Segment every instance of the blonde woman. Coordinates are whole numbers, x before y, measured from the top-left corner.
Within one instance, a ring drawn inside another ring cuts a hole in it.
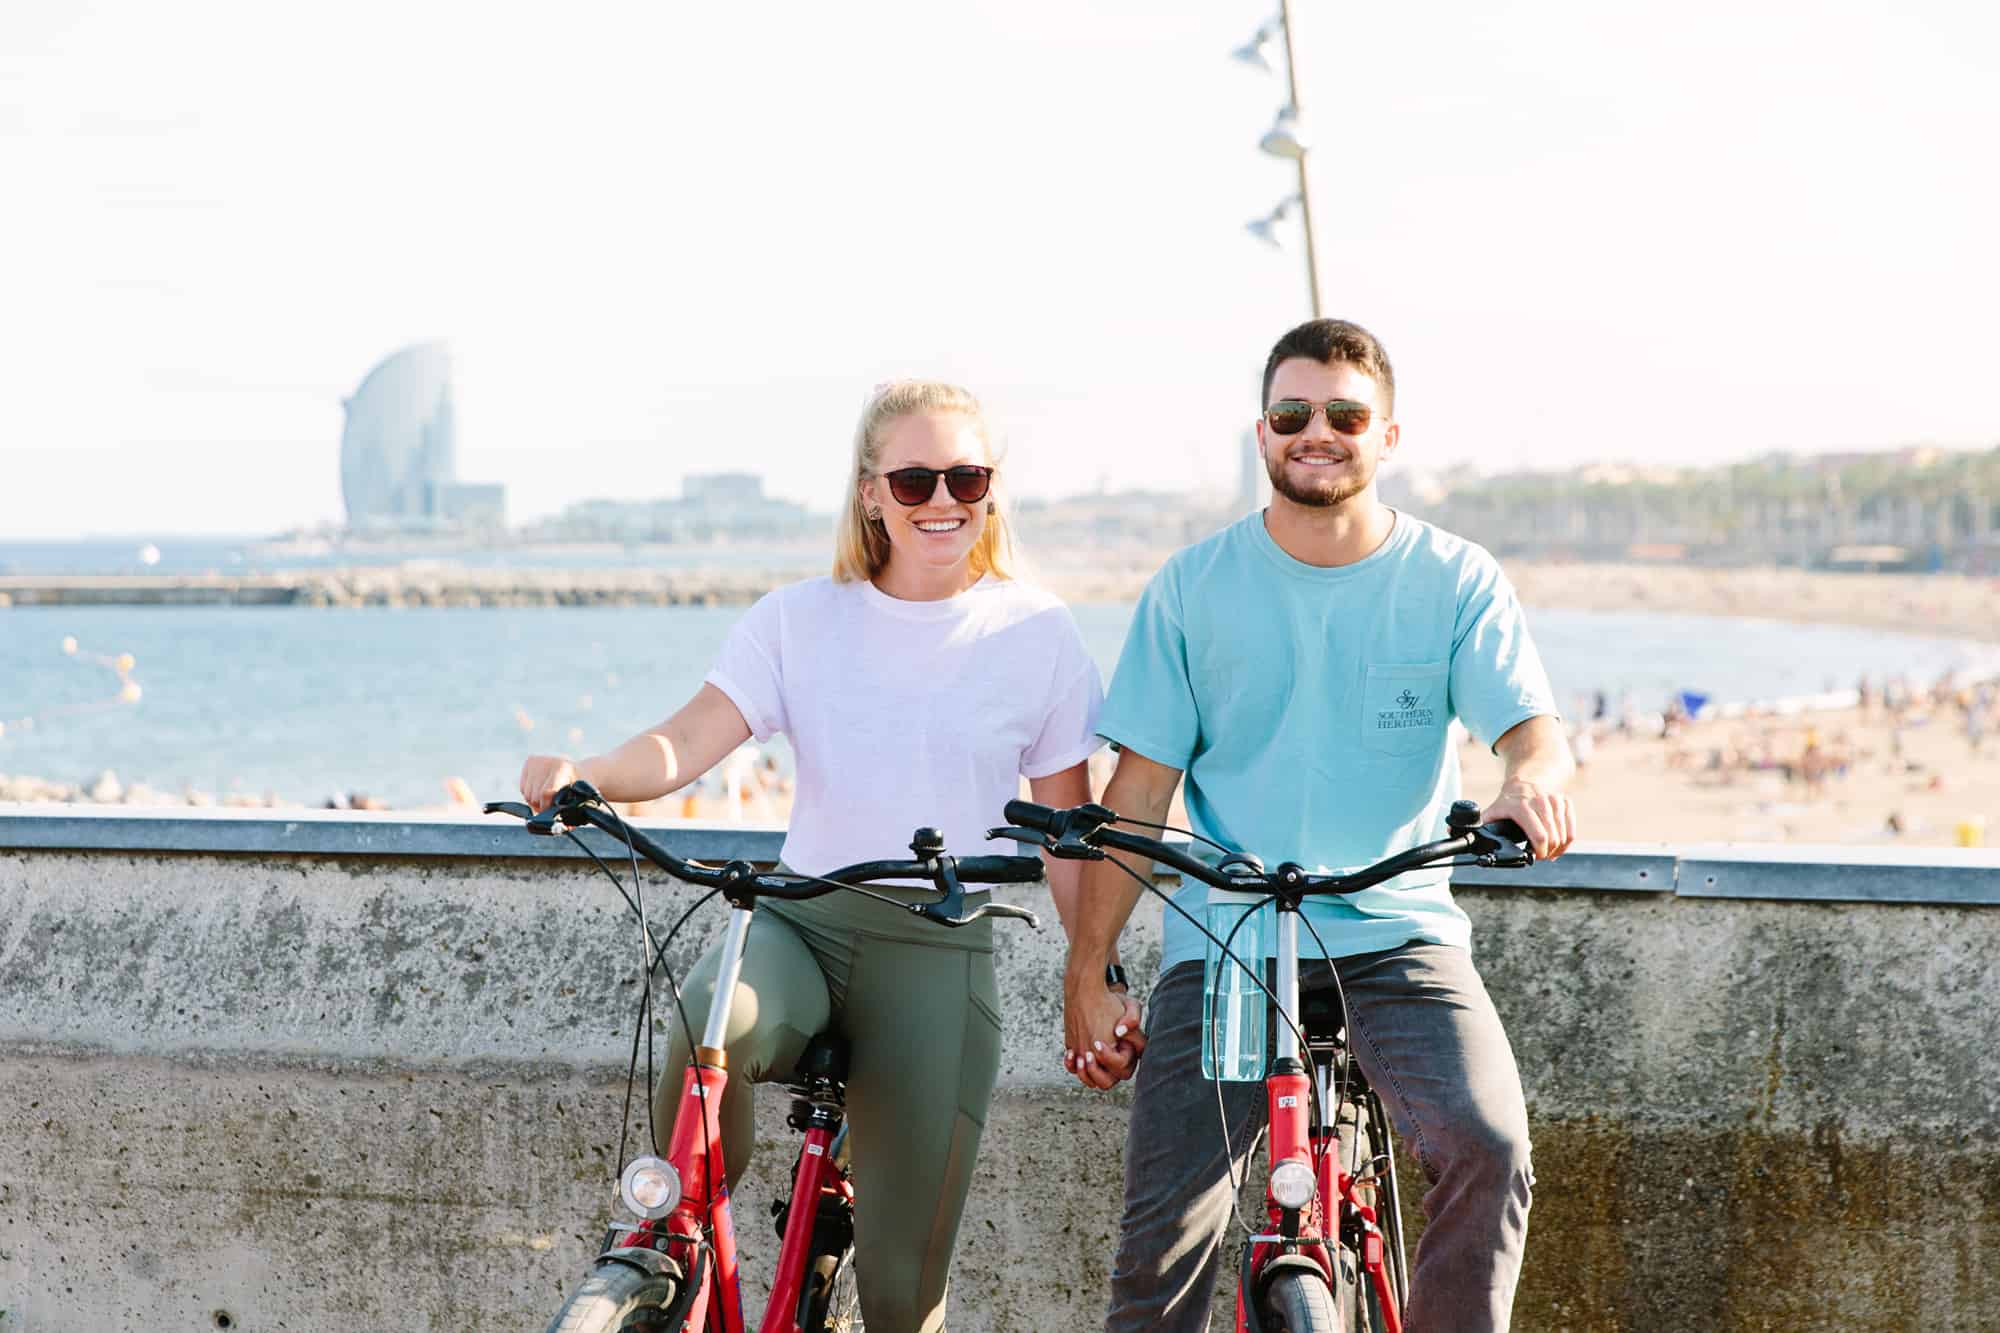
[[[747,738],[786,734],[797,758],[797,791],[782,860],[804,872],[906,855],[914,826],[937,826],[950,852],[971,855],[1025,775],[1035,800],[1062,807],[1089,799],[1084,762],[1093,750],[1102,683],[1070,615],[1056,598],[1020,581],[988,426],[977,400],[958,386],[916,380],[887,383],[872,394],[857,428],[831,577],[784,586],[761,599],[734,628],[700,691],[674,716],[609,753],[574,762],[560,755],[529,758],[520,790],[539,809],[572,777],[586,778],[612,801],[650,800],[693,781]],[[804,903],[762,903],[752,923],[726,1047],[732,1076],[720,1108],[732,1187],[752,1147],[751,1083],[786,1078],[810,1036],[832,1028],[852,1043],[847,1097],[852,1163],[862,1184],[856,1208],[856,1267],[864,1322],[872,1333],[926,1333],[943,1327],[947,1270],[998,1065],[1000,1037],[990,921],[947,932],[890,905],[838,893]],[[690,1051],[676,1022],[671,1057],[655,1092],[655,1120],[663,1137],[672,1121]],[[692,1029],[700,1032],[715,982],[713,958],[698,965],[685,988]],[[1074,918],[1075,862],[1051,862],[1049,880],[1064,922]]]

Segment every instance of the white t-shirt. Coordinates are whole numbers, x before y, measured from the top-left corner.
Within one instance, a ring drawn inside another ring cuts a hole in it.
[[[1102,682],[1067,608],[1054,596],[1029,585],[989,577],[962,594],[941,601],[913,602],[892,598],[870,583],[814,579],[781,587],[759,600],[732,629],[707,680],[732,699],[758,741],[784,732],[796,753],[797,787],[783,858],[789,866],[814,874],[865,860],[906,858],[913,829],[927,825],[941,830],[948,855],[1015,854],[1015,845],[986,842],[985,830],[1003,823],[1002,806],[1018,794],[1018,778],[1049,776],[1083,761],[1100,745],[1095,732]]]

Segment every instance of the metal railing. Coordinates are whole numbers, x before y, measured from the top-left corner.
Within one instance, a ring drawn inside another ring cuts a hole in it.
[[[2000,850],[1730,843],[1644,846],[1591,844],[1525,872],[1457,870],[1453,883],[1468,888],[1670,894],[1678,897],[2000,906]],[[400,815],[308,810],[201,811],[20,805],[0,807],[0,849],[266,855],[548,858],[575,855],[564,841],[523,838],[518,826],[477,815]],[[639,825],[671,831],[675,846],[702,860],[776,861],[784,836],[782,829],[643,821]]]

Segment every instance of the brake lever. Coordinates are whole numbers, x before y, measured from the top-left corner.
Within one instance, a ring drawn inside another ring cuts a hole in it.
[[[984,917],[996,917],[1026,921],[1032,929],[1040,930],[1040,918],[1030,910],[1009,904],[987,902],[959,917],[943,913],[943,903],[910,906],[910,910],[941,926],[956,928],[964,927]]]
[[[539,812],[522,802],[501,801],[484,803],[484,812],[488,814],[501,813],[522,819],[529,833],[545,836],[555,836],[559,831],[554,825],[565,807],[561,801],[553,802],[547,810]]]
[[[1011,826],[988,829],[987,839],[1009,839],[1038,847],[1056,859],[1075,860],[1103,860],[1107,854],[1100,848],[1068,836],[1058,839],[1040,831]]]
[[[1031,929],[1039,930],[1041,926],[1039,917],[1030,910],[1009,904],[989,902],[978,907],[964,919],[967,922],[990,916],[1026,921]]]

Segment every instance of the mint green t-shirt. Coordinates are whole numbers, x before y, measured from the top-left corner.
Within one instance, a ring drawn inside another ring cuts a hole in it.
[[[1291,860],[1318,874],[1352,870],[1445,834],[1448,807],[1460,794],[1460,772],[1450,724],[1455,717],[1487,745],[1525,719],[1558,711],[1512,586],[1485,549],[1399,512],[1379,549],[1355,564],[1325,569],[1298,562],[1274,543],[1257,512],[1171,557],[1141,595],[1097,729],[1111,743],[1185,772],[1185,802],[1194,831],[1272,866]],[[1308,918],[1333,957],[1372,952],[1418,939],[1469,948],[1469,922],[1450,895],[1447,870],[1415,872],[1349,897],[1310,899]],[[1206,941],[1179,913],[1165,909],[1162,969],[1203,957]],[[1201,920],[1208,890],[1188,883],[1174,900]],[[1301,933],[1301,957],[1318,956],[1311,934]]]

